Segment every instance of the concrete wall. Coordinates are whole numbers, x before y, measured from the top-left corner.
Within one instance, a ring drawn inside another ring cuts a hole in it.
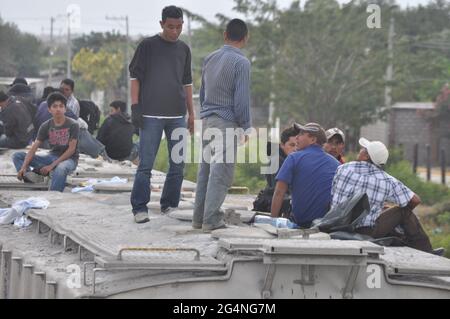
[[[419,144],[418,156],[419,160],[419,165],[426,165],[426,145],[431,143],[431,139],[429,127],[430,127],[429,122],[419,115],[415,109],[394,109],[393,115],[394,117],[393,121],[394,125],[393,128],[391,128],[396,146],[402,145],[404,150],[405,158],[406,159],[412,162],[414,155],[414,145]]]
[[[388,123],[385,121],[381,121],[381,120],[372,124],[362,127],[360,133],[361,137],[364,137],[370,140],[374,140],[383,142],[386,145],[388,145]]]

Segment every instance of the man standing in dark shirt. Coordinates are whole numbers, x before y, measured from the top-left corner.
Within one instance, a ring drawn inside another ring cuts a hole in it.
[[[194,121],[194,115],[192,99],[191,55],[189,47],[179,39],[183,25],[183,13],[180,8],[173,6],[163,8],[161,22],[162,32],[155,36],[144,39],[138,46],[129,67],[131,80],[132,118],[133,124],[140,129],[140,144],[139,149],[140,161],[135,178],[131,198],[132,209],[136,223],[144,223],[149,221],[147,205],[150,199],[150,184],[151,172],[164,131],[167,141],[170,167],[166,178],[160,203],[162,213],[167,213],[172,208],[178,207],[184,169],[183,148],[177,158],[172,158],[172,148],[179,143],[186,143],[184,135],[176,134],[172,137],[172,133],[179,128],[186,128],[186,108],[188,112],[188,130],[193,133]]]

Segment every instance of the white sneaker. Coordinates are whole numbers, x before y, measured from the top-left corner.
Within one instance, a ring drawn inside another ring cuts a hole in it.
[[[173,211],[177,209],[177,208],[172,207],[168,207],[166,208],[161,208],[161,214],[165,215],[168,214]]]
[[[146,223],[150,221],[148,215],[148,213],[142,212],[135,214],[134,219],[136,223],[141,224]]]

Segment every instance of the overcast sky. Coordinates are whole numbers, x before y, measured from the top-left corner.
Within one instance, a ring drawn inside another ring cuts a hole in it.
[[[78,4],[81,10],[81,32],[88,33],[92,31],[102,32],[116,30],[125,33],[125,23],[117,21],[109,21],[105,19],[105,15],[118,17],[128,15],[130,23],[130,34],[135,35],[139,34],[146,35],[152,35],[159,31],[159,22],[162,7],[173,4],[183,7],[208,19],[214,21],[216,12],[231,17],[238,16],[232,10],[234,4],[233,0],[130,0],[4,0],[0,0],[0,16],[4,21],[14,22],[21,30],[39,35],[50,34],[50,17],[57,17],[54,27],[54,35],[62,35],[66,33],[66,25],[64,16],[67,8],[70,4]],[[396,0],[403,7],[421,4],[426,4],[431,0]],[[292,0],[278,0],[279,6],[283,8],[288,7]],[[337,0],[341,3],[345,3],[349,0]]]

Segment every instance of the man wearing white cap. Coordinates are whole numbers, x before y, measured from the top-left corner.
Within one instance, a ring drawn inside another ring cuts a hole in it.
[[[345,146],[345,135],[341,129],[337,128],[332,128],[325,131],[327,140],[323,147],[325,151],[326,152],[336,158],[341,164],[345,164],[345,158],[344,160],[343,154]]]
[[[405,241],[406,245],[416,249],[432,253],[443,254],[442,250],[433,251],[431,244],[418,219],[412,210],[422,202],[417,195],[397,179],[384,172],[383,167],[389,158],[389,153],[385,145],[378,141],[370,141],[362,137],[359,141],[362,148],[356,161],[341,165],[337,170],[332,187],[332,209],[337,205],[350,199],[356,193],[366,193],[371,207],[369,215],[363,219],[357,227],[356,232],[376,238],[381,238],[391,236],[399,236]],[[388,209],[383,209],[386,201],[399,205]],[[402,236],[394,230],[397,226],[401,226],[406,234]]]

